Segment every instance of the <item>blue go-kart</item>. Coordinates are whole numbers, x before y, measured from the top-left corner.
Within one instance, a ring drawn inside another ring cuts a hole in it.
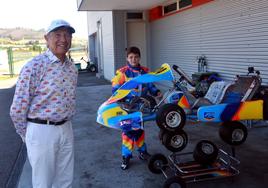
[[[163,64],[158,70],[134,78],[123,85],[106,101],[99,107],[97,117],[97,122],[104,126],[116,129],[128,131],[143,128],[144,122],[148,121],[155,120],[160,130],[159,137],[167,149],[174,152],[181,151],[187,144],[188,140],[187,135],[183,130],[187,120],[198,122],[218,122],[222,124],[219,131],[221,138],[227,143],[233,145],[238,145],[243,143],[247,137],[247,129],[240,120],[256,120],[268,119],[267,108],[268,108],[267,97],[257,98],[253,99],[255,95],[259,90],[261,83],[260,73],[251,67],[248,74],[237,76],[233,82],[227,82],[221,81],[212,83],[205,97],[201,98],[196,98],[189,91],[186,86],[190,85],[194,86],[194,82],[177,66],[173,65],[173,71],[169,64]],[[153,96],[140,96],[137,90],[140,84],[155,82],[163,82],[168,80],[173,86],[166,92],[161,100],[157,102]],[[174,76],[174,71],[178,73],[177,77]]]

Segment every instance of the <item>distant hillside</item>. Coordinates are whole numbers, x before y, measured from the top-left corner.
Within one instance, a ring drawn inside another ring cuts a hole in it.
[[[0,48],[9,47],[19,45],[26,45],[37,44],[44,45],[45,47],[45,42],[44,37],[45,31],[44,29],[38,30],[29,29],[23,28],[17,27],[19,28],[10,28],[6,29],[0,28]],[[82,46],[87,46],[87,39],[74,37],[72,41],[72,45],[73,47]]]
[[[43,39],[43,38],[45,31],[44,29],[40,30],[37,31],[37,30],[22,28],[16,28],[6,29],[0,28],[0,38],[7,38],[13,40],[39,40]]]

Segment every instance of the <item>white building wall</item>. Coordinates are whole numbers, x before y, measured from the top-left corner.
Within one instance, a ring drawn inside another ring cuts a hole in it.
[[[214,71],[219,72],[221,77],[225,79],[232,80],[236,74],[243,74],[247,72],[247,67],[252,66],[261,71],[264,84],[268,84],[268,0],[261,1],[243,0],[216,0],[207,4],[184,11],[180,13],[151,22],[150,26],[151,34],[151,52],[152,68],[154,69],[158,67],[163,63],[177,64],[187,73],[190,75],[195,72],[197,72],[198,66],[196,62],[196,56],[205,55],[207,58],[209,71]]]
[[[125,48],[127,47],[126,34],[126,18],[125,20],[126,11],[116,10],[117,11],[113,11],[114,27],[114,39],[115,53],[114,51],[115,57],[115,70],[116,70],[126,65],[126,55]]]
[[[114,42],[113,31],[113,20],[112,11],[98,11],[90,12],[90,10],[87,14],[88,18],[88,27],[89,35],[90,35],[98,31],[97,24],[98,20],[99,22],[100,20],[102,29],[99,37],[103,38],[101,39],[102,42],[101,46],[99,46],[102,52],[99,55],[101,56],[103,65],[103,70],[104,78],[108,80],[111,80],[114,75],[114,45],[113,40]]]

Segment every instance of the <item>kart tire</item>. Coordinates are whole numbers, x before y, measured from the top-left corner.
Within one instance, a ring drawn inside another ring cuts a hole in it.
[[[169,178],[164,182],[164,183],[163,187],[166,188],[176,187],[179,188],[186,188],[186,184],[184,180],[179,176],[174,176]]]
[[[97,72],[97,67],[94,65],[90,65],[88,70],[90,71],[88,72],[93,72],[93,73]]]
[[[185,113],[183,109],[177,105],[173,104],[166,104],[159,108],[159,109],[156,114],[156,122],[160,129],[164,129],[170,131],[176,131],[181,130],[184,126],[186,121],[186,117]]]
[[[202,140],[198,142],[194,150],[193,155],[194,160],[200,164],[205,165],[212,164],[217,158],[219,150],[218,149],[216,145],[210,141],[206,140]]]
[[[180,131],[172,132],[165,131],[163,134],[163,138],[162,142],[163,144],[169,151],[174,152],[178,152],[184,149],[187,145],[188,141],[188,137],[185,131],[181,130]]]
[[[168,166],[168,161],[166,157],[162,154],[160,153],[159,153],[152,155],[149,159],[148,163],[148,167],[151,172],[156,174],[160,174],[162,172],[161,169],[164,169],[167,164]]]
[[[222,140],[227,143],[227,144],[237,146],[235,145],[240,145],[245,142],[247,137],[248,133],[246,126],[241,123],[242,122],[234,121],[229,121],[231,122],[226,122],[222,123],[222,124],[219,130],[219,135]]]

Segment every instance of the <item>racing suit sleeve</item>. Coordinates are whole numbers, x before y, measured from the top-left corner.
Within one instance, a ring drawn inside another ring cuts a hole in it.
[[[111,80],[112,84],[112,93],[113,93],[118,89],[125,83],[126,79],[126,78],[125,74],[118,70],[117,69],[115,77]]]

